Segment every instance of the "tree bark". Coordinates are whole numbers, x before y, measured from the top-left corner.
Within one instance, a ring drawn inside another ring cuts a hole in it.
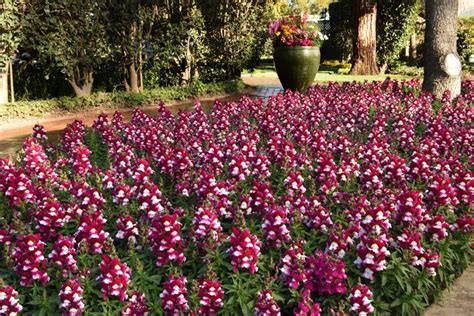
[[[190,36],[188,36],[186,44],[186,53],[185,68],[182,74],[181,79],[182,84],[186,85],[190,83],[192,74],[191,72],[192,68],[192,55],[190,47]]]
[[[0,104],[4,104],[8,103],[8,85],[9,75],[8,77],[9,71],[9,64],[8,61],[3,69],[0,68]]]
[[[76,97],[83,97],[88,96],[91,94],[94,80],[92,71],[83,71],[82,75],[78,74],[74,74],[72,75],[72,79],[68,80],[75,93]]]
[[[415,32],[411,35],[410,40],[410,58],[413,62],[417,57],[417,49],[416,44],[417,46],[416,32]]]
[[[431,92],[437,97],[440,98],[446,90],[451,91],[451,98],[460,94],[461,86],[461,74],[462,70],[459,56],[457,52],[456,44],[457,38],[457,22],[458,0],[425,0],[425,10],[426,24],[424,48],[424,71],[423,90]]]
[[[357,33],[356,42],[354,46],[354,57],[351,74],[360,75],[370,75],[379,73],[376,60],[376,15],[377,11],[376,0],[357,0],[355,9],[357,16]]]
[[[129,75],[130,81],[127,85],[128,89],[126,90],[129,92],[136,93],[140,92],[139,75],[134,63],[132,63],[129,67]]]
[[[11,63],[9,63],[9,67],[10,75],[9,73],[10,85],[10,94],[11,102],[14,103],[15,101],[14,84],[13,75],[13,64]]]

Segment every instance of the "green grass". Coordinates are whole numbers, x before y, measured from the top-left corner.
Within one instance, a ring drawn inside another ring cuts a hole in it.
[[[79,112],[96,107],[102,107],[106,110],[121,108],[131,108],[156,104],[161,101],[166,102],[176,100],[182,100],[220,93],[237,93],[246,87],[241,80],[231,80],[229,81],[210,83],[204,83],[198,82],[187,86],[165,87],[151,89],[138,93],[117,92],[103,93],[95,93],[85,97],[65,97],[43,100],[20,101],[13,103],[8,103],[0,107],[0,121],[10,119],[30,117],[43,117],[53,112]]]
[[[380,75],[369,75],[363,76],[343,74],[338,74],[318,73],[315,78],[315,82],[327,82],[332,81],[336,82],[353,81],[361,82],[366,80],[370,82],[373,81],[385,80],[388,77],[398,80],[402,80],[413,79],[413,77],[404,75],[394,75],[390,74]]]
[[[414,78],[414,76],[398,74],[372,75],[366,76],[349,75],[350,68],[350,64],[342,64],[336,61],[328,61],[322,64],[321,64],[315,79],[315,82],[327,82],[332,81],[336,82],[353,81],[361,82],[366,80],[370,82],[373,81],[384,80],[388,77],[399,80],[405,80]],[[277,76],[272,59],[265,59],[252,71],[244,71],[243,74],[255,77],[272,78],[276,78]]]
[[[361,76],[357,75],[342,74],[323,72],[318,72],[315,78],[315,82],[323,82],[325,83],[330,81],[337,82],[353,81],[362,82],[366,80],[370,82],[376,80],[374,81],[384,80],[388,77],[398,80],[406,80],[415,78],[412,76],[394,74],[376,75],[365,75]],[[261,70],[250,73],[253,77],[268,78],[276,78],[278,77],[275,71],[264,71]]]

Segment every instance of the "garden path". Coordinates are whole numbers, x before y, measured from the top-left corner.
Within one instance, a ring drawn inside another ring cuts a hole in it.
[[[425,316],[474,316],[474,265],[471,264],[455,282],[455,283],[451,288],[444,291],[442,299],[438,303],[434,304],[427,309]]]

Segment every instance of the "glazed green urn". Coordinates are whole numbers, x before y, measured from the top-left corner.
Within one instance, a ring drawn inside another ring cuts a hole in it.
[[[318,71],[320,63],[320,48],[316,46],[293,46],[291,47],[274,47],[274,55],[273,55],[275,67],[280,81],[285,90],[289,89],[295,91],[305,92],[312,83]]]

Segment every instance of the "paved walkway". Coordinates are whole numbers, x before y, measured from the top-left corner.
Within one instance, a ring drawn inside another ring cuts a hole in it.
[[[439,303],[434,304],[427,309],[425,316],[474,316],[474,265],[471,264],[464,272],[462,276],[457,279],[451,288],[444,291],[443,297]]]

